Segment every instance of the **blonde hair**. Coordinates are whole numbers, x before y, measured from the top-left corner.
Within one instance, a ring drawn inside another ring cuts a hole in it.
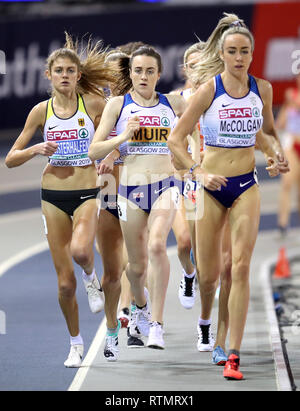
[[[54,63],[59,57],[64,58],[68,58],[77,65],[79,73],[81,71],[81,77],[77,83],[76,92],[83,94],[95,94],[104,97],[103,87],[106,87],[108,83],[116,81],[116,72],[113,66],[105,62],[105,60],[107,53],[107,48],[103,48],[103,44],[102,41],[97,41],[93,46],[91,37],[89,37],[86,47],[80,47],[78,39],[74,41],[70,35],[65,31],[65,43],[63,47],[52,52],[47,59],[46,69],[51,73],[51,70]],[[52,89],[52,96],[56,91]]]
[[[225,17],[219,20],[218,24],[206,42],[201,52],[201,60],[195,67],[195,69],[192,75],[194,81],[199,84],[204,83],[224,70],[224,63],[220,57],[220,53],[223,49],[225,40],[228,35],[239,33],[248,37],[251,43],[251,51],[254,51],[254,40],[253,36],[245,24],[244,21],[234,14],[223,13]]]
[[[194,53],[198,53],[202,51],[206,43],[200,40],[199,41],[199,42],[193,44],[185,50],[183,57],[183,62],[184,66],[186,66],[189,56]]]

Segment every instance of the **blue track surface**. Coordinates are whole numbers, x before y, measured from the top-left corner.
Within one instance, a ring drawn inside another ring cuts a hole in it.
[[[69,336],[64,319],[57,300],[57,288],[56,275],[49,252],[47,251],[26,260],[22,263],[17,265],[7,272],[0,279],[0,309],[6,313],[6,335],[0,335],[0,390],[32,390],[36,391],[45,390],[67,390],[78,369],[68,369],[64,367],[63,363],[67,357],[69,349]],[[85,344],[86,353],[103,318],[103,312],[95,315],[90,312],[87,299],[78,265],[76,269],[77,285],[77,295],[79,310],[81,334]],[[100,267],[99,256],[96,264]]]

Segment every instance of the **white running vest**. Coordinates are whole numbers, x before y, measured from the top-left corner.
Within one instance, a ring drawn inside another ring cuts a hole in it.
[[[48,100],[46,113],[46,121],[44,127],[44,141],[53,141],[59,144],[57,151],[49,158],[49,163],[54,166],[62,167],[67,166],[84,166],[92,164],[92,162],[88,156],[89,147],[95,132],[95,130],[93,122],[87,113],[82,96],[78,94],[77,98],[78,102],[77,109],[74,115],[69,118],[65,119],[57,117],[53,109],[53,100],[52,98]]]
[[[255,79],[249,74],[250,89],[247,95],[241,98],[234,98],[227,94],[222,81],[220,73],[215,79],[215,96],[209,108],[202,116],[201,129],[204,136],[205,145],[226,148],[237,148],[250,147],[255,145],[256,137],[256,133],[261,129],[263,122],[262,112],[263,104]]]
[[[126,128],[128,119],[137,115],[140,119],[141,126],[138,132],[129,140],[122,144],[121,143],[120,150],[121,156],[134,155],[153,155],[158,154],[169,155],[170,153],[167,144],[167,140],[171,132],[176,116],[166,96],[157,92],[159,99],[157,105],[150,107],[141,106],[134,102],[130,94],[125,94],[123,105],[118,119],[116,125],[116,131],[119,136]]]

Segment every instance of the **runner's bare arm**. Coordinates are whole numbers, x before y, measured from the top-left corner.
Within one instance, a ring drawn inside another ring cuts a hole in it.
[[[119,96],[120,97],[115,97],[110,100],[105,107],[102,115],[100,123],[96,131],[92,142],[89,149],[89,156],[92,161],[103,158],[108,154],[115,149],[119,147],[119,145],[133,136],[134,132],[138,130],[140,126],[139,123],[139,118],[136,116],[130,119],[129,119],[127,127],[125,131],[119,135],[108,140],[107,139],[112,130],[115,125],[122,107],[123,101],[123,97]]]
[[[46,102],[42,102],[37,105],[32,109],[27,118],[24,128],[7,155],[5,161],[6,166],[10,168],[20,166],[34,157],[39,154],[45,156],[50,156],[54,154],[58,147],[58,144],[54,142],[45,142],[34,145],[30,147],[26,148],[38,128],[43,128],[45,117],[46,106]]]

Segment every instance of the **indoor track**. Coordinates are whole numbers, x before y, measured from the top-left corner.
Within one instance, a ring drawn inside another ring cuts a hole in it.
[[[220,390],[265,391],[292,390],[289,373],[282,350],[277,319],[275,314],[270,277],[270,270],[276,261],[281,241],[275,229],[277,205],[278,179],[270,180],[264,170],[262,157],[258,154],[258,173],[262,195],[262,214],[260,230],[251,266],[251,298],[247,323],[241,353],[241,367],[245,380],[238,382],[225,380],[222,375],[222,368],[211,364],[211,353],[199,353],[196,348],[197,337],[196,326],[200,309],[199,294],[193,310],[185,310],[179,303],[177,292],[181,276],[181,269],[176,253],[176,248],[173,235],[169,237],[169,253],[171,264],[171,274],[166,303],[164,323],[166,350],[138,349],[128,349],[126,345],[126,333],[124,329],[120,331],[120,355],[117,363],[107,363],[103,357],[103,341],[105,330],[104,313],[94,315],[90,313],[78,265],[76,269],[81,331],[85,344],[85,358],[81,369],[66,369],[63,364],[69,352],[69,338],[63,317],[58,304],[56,277],[44,234],[40,208],[39,192],[40,176],[46,160],[39,157],[16,169],[7,169],[4,165],[4,156],[9,147],[2,147],[0,162],[0,375],[0,390],[35,390],[83,391],[88,390],[110,391],[110,398],[114,391],[215,391]],[[300,243],[299,228],[293,228],[284,244],[296,259]],[[216,328],[217,298],[213,315],[213,332]],[[294,376],[296,385],[300,386],[299,367]],[[101,275],[101,261],[97,254],[96,269]],[[297,217],[294,211],[291,224],[297,227]],[[299,357],[299,346],[294,355]]]

